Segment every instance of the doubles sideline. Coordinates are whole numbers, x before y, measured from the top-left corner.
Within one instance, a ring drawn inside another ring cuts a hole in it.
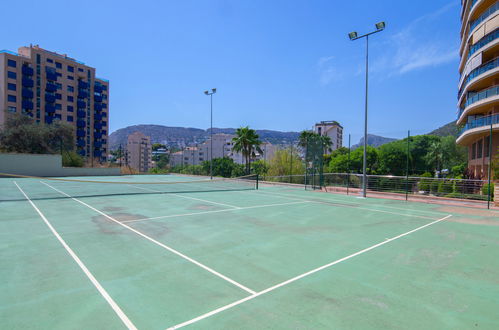
[[[54,228],[45,216],[31,200],[18,184],[15,180],[14,183],[20,191],[42,219],[48,227],[53,234],[61,244],[68,253],[78,265],[87,277],[110,306],[122,321],[126,325],[128,329],[137,329],[135,326],[125,314],[122,310],[98,281],[76,254],[69,246]]]
[[[168,330],[173,329],[178,329],[197,322],[222,312],[232,308],[245,302],[251,300],[301,279],[345,261],[360,255],[403,237],[450,218],[453,215],[449,215],[421,226],[414,229],[381,242],[364,249],[332,262],[314,269],[273,286],[227,305],[221,307],[187,321],[168,328]]]

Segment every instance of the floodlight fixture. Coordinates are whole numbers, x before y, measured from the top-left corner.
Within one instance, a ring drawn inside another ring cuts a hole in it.
[[[354,40],[356,39],[358,35],[357,32],[350,32],[348,35],[350,39],[350,40]]]
[[[386,25],[385,22],[380,22],[375,24],[377,30],[379,31],[384,30]]]

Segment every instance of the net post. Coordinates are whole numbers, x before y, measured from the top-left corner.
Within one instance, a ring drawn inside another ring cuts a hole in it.
[[[408,183],[409,173],[409,163],[410,145],[410,130],[408,130],[407,143],[407,150],[406,169],[406,179],[405,200],[408,201],[408,192],[409,186],[408,188],[409,182]]]

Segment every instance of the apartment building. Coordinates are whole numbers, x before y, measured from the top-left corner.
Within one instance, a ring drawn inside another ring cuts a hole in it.
[[[462,0],[461,20],[462,24],[460,33],[461,37],[459,73],[457,125],[462,128],[456,142],[468,148],[468,171],[477,178],[488,178],[490,154],[493,158],[497,154],[499,145],[499,0]],[[492,129],[492,144],[490,138]]]
[[[199,165],[204,161],[211,160],[211,145],[212,147],[211,139],[209,139],[205,142],[196,146],[187,147],[181,151],[172,154],[170,158],[170,166],[185,165]],[[233,144],[232,140],[236,135],[219,133],[221,134],[213,134],[213,159],[218,158],[229,157],[239,164],[244,164],[245,162],[244,158],[241,153],[232,152]],[[267,142],[261,144],[262,154],[257,153],[253,159],[254,160],[264,159],[268,161],[273,157],[276,147],[269,143]]]
[[[338,149],[342,147],[343,139],[343,127],[336,121],[322,121],[315,124],[314,128],[314,132],[322,136],[328,136],[331,138],[332,144],[331,148],[333,151]]]
[[[96,77],[96,69],[64,54],[60,54],[46,50],[37,45],[27,47],[20,47],[17,53],[5,50],[0,50],[0,126],[4,123],[7,116],[11,113],[20,113],[28,115],[39,123],[51,124],[54,120],[60,120],[75,126],[75,150],[81,155],[93,160],[106,161],[109,126],[109,81]]]
[[[140,172],[148,172],[152,167],[152,146],[150,137],[146,136],[140,132],[134,132],[128,136],[127,140],[126,157],[126,164],[132,168]]]

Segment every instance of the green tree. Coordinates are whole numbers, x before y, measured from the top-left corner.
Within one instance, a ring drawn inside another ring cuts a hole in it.
[[[240,152],[243,156],[245,160],[246,168],[246,173],[250,173],[250,161],[252,157],[255,157],[255,150],[261,154],[263,153],[260,147],[261,143],[262,143],[259,139],[259,137],[255,130],[251,129],[247,126],[245,127],[241,127],[236,130],[236,136],[232,140],[234,143],[232,150],[236,152]]]
[[[348,161],[348,153],[344,154],[340,154],[337,156],[332,158],[329,164],[328,171],[332,173],[347,173],[349,168],[351,173],[363,173],[363,147],[360,147],[350,152],[350,161]],[[378,152],[376,148],[368,146],[367,151],[367,174],[377,174],[378,166]]]
[[[153,159],[156,163],[156,167],[159,169],[165,169],[168,167],[169,161],[169,154],[163,154],[155,156],[154,155]]]
[[[154,143],[153,145],[152,143],[152,149],[153,151],[157,151],[159,149],[167,149],[167,146],[163,144],[158,143]]]
[[[406,174],[407,160],[407,137],[406,139],[392,142],[383,145],[379,147],[378,151],[379,161],[379,165],[378,174],[387,175],[395,175],[400,176]]]
[[[213,158],[213,176],[231,177],[238,164],[235,163],[234,160],[228,157],[221,158]],[[202,164],[203,169],[206,173],[210,173],[210,161],[204,161]]]
[[[254,162],[251,164],[251,172],[255,174],[261,175],[265,175],[268,172],[269,168],[268,164],[263,160],[259,160]]]
[[[276,151],[273,158],[270,160],[267,173],[270,176],[279,176],[293,174],[299,175],[305,173],[305,166],[302,160],[294,149],[293,153],[290,148],[287,149],[281,149]]]
[[[21,114],[9,114],[6,117],[6,121],[3,129],[0,133],[0,149],[5,152],[29,153],[40,154],[50,154],[61,153],[64,151],[72,151],[74,147],[74,128],[70,124],[57,121],[51,124],[36,123],[31,117]]]

